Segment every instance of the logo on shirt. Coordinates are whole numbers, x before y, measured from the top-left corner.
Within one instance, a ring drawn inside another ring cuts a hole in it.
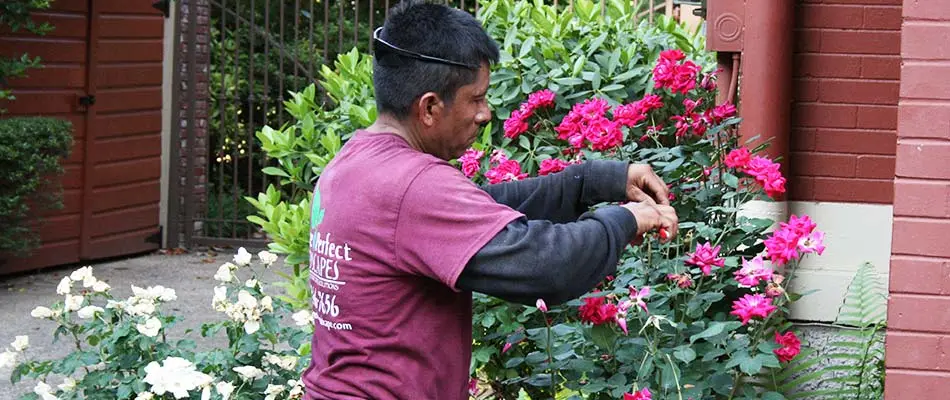
[[[352,249],[346,241],[341,244],[331,241],[331,232],[321,233],[319,229],[324,219],[325,210],[322,206],[318,184],[314,192],[311,209],[310,244],[310,278],[313,285],[312,307],[318,323],[329,330],[352,330],[352,326],[348,323],[333,321],[341,316],[341,308],[336,304],[337,294],[346,283],[341,276],[341,264],[352,260],[350,253]]]

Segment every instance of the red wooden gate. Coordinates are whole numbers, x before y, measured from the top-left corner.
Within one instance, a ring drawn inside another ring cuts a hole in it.
[[[51,10],[37,14],[37,20],[50,22],[56,29],[43,37],[23,34],[0,35],[0,54],[9,55],[25,53],[41,57],[45,68],[28,71],[29,77],[10,81],[17,99],[6,105],[10,115],[40,115],[64,118],[73,122],[75,144],[70,159],[65,163],[66,175],[62,178],[65,208],[48,216],[41,229],[42,246],[29,258],[0,260],[0,274],[31,269],[136,253],[157,249],[160,244],[159,211],[161,164],[161,134],[163,35],[163,16],[146,1],[108,0],[56,0]],[[86,96],[95,103],[83,107],[79,101]]]

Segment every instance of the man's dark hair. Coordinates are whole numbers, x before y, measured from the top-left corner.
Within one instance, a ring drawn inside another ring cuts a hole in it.
[[[402,49],[427,56],[439,58],[462,64],[476,66],[498,62],[499,52],[497,44],[491,39],[477,20],[467,12],[440,4],[428,3],[422,0],[405,0],[391,9],[389,15],[378,37],[386,42]],[[379,43],[375,43],[374,72],[373,78],[377,107],[380,113],[388,113],[399,119],[407,117],[413,102],[426,92],[433,92],[450,105],[458,89],[475,81],[478,70],[432,61],[425,61],[389,51]]]

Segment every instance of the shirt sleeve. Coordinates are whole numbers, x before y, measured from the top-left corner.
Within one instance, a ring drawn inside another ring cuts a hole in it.
[[[525,214],[529,220],[542,219],[557,223],[574,221],[592,206],[602,202],[616,202],[626,200],[627,162],[610,160],[597,160],[569,166],[564,170],[553,174],[516,181],[482,186],[495,200]]]
[[[577,222],[555,224],[548,221],[519,219],[509,224],[500,232],[471,259],[456,283],[461,288],[494,296],[509,301],[531,305],[537,298],[542,298],[549,304],[561,304],[588,292],[608,275],[614,273],[625,248],[637,231],[637,223],[632,213],[620,206],[609,206],[583,214]]]
[[[505,205],[500,204],[449,164],[437,163],[424,168],[410,183],[400,203],[394,238],[394,244],[397,267],[407,273],[430,277],[457,291],[456,282],[467,261],[510,222],[525,216]]]

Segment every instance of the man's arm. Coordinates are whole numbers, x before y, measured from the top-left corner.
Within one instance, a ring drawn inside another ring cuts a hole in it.
[[[506,205],[526,215],[529,220],[544,219],[554,222],[565,222],[574,221],[591,206],[603,202],[626,201],[626,190],[628,162],[598,160],[569,166],[564,170],[550,175],[492,185],[485,185],[481,187],[498,202]]]
[[[638,231],[637,222],[632,212],[620,206],[610,206],[586,213],[576,222],[558,224],[543,220],[529,220],[522,218],[510,223],[469,260],[455,284],[460,289],[480,292],[521,304],[534,304],[536,299],[542,298],[549,304],[559,304],[583,295],[615,270],[624,249]]]

